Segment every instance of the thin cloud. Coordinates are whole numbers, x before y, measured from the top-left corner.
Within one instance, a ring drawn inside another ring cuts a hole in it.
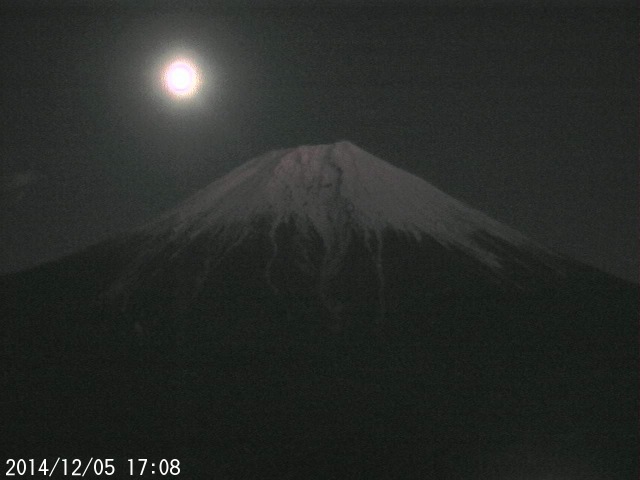
[[[42,173],[35,170],[26,170],[8,175],[0,176],[0,193],[4,199],[10,199],[19,200],[23,198],[33,186],[45,179]]]

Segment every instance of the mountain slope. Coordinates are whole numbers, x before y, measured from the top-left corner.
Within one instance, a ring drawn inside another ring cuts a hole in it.
[[[187,302],[202,289],[202,284],[218,274],[215,270],[239,249],[263,252],[251,268],[254,276],[260,273],[273,294],[286,292],[300,296],[300,285],[306,285],[306,292],[336,311],[339,307],[335,285],[350,272],[372,280],[379,305],[383,308],[387,273],[404,268],[395,252],[402,247],[402,258],[421,257],[422,266],[431,265],[434,282],[443,274],[452,287],[461,287],[464,277],[482,277],[482,281],[529,285],[561,276],[563,261],[513,230],[462,204],[419,178],[398,169],[346,141],[331,145],[308,146],[273,152],[248,162],[194,195],[156,221],[137,230],[131,244],[141,252],[110,290],[109,297],[130,301],[148,279],[163,276],[161,272],[174,267],[179,270],[170,275],[176,282],[175,288],[190,291]],[[183,293],[172,292],[172,297],[182,297]],[[247,251],[245,264],[253,255]],[[225,277],[220,280],[228,284],[231,278]],[[357,256],[362,257],[357,264],[352,263]]]

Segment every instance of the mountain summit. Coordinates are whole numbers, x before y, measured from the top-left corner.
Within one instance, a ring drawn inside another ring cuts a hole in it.
[[[249,161],[191,197],[144,230],[158,233],[169,228],[177,235],[188,232],[192,237],[204,232],[234,227],[244,234],[257,218],[268,218],[272,231],[291,221],[302,235],[319,235],[329,254],[339,251],[348,236],[347,231],[358,231],[381,239],[384,230],[389,229],[411,235],[417,240],[426,235],[444,246],[458,248],[494,268],[501,267],[500,256],[477,237],[487,235],[513,245],[536,249],[533,243],[517,232],[464,205],[418,177],[399,169],[346,141],[328,145],[305,146],[272,152]]]

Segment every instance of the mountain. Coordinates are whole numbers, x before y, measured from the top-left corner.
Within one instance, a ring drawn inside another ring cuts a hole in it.
[[[332,145],[309,146],[274,152],[252,160],[193,196],[155,222],[135,232],[145,241],[141,251],[113,292],[128,292],[140,286],[140,279],[153,276],[172,265],[197,260],[190,274],[191,280],[204,281],[211,276],[214,265],[224,261],[229,252],[252,242],[259,243],[269,261],[255,269],[262,272],[273,293],[291,289],[285,278],[277,279],[279,269],[284,271],[283,277],[295,276],[295,286],[302,282],[319,297],[329,297],[331,286],[348,270],[353,259],[350,250],[368,252],[368,257],[359,268],[376,270],[379,302],[384,297],[386,238],[390,235],[416,245],[428,240],[432,245],[429,254],[433,259],[447,257],[456,264],[462,261],[496,281],[520,271],[527,274],[541,270],[546,274],[553,270],[556,262],[552,256],[516,232],[469,208],[420,179],[394,167],[347,142]],[[193,255],[194,245],[203,246],[207,251]]]
[[[514,478],[628,478],[637,472],[637,287],[560,256],[426,183],[347,142],[272,151],[235,169],[145,226],[56,262],[0,279],[2,331],[5,450],[57,456],[63,446],[70,454],[180,458],[187,478]]]

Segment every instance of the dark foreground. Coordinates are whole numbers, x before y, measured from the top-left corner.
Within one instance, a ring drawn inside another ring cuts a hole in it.
[[[120,329],[121,320],[98,303],[85,302],[104,286],[85,281],[68,266],[53,283],[51,268],[4,280],[3,329],[0,425],[2,458],[114,458],[119,472],[128,472],[127,458],[180,459],[181,478],[205,479],[296,478],[500,479],[529,478],[631,479],[638,477],[637,287],[614,281],[603,282],[598,273],[584,271],[571,287],[543,289],[518,297],[503,292],[474,289],[440,293],[436,299],[402,294],[393,301],[394,283],[389,279],[389,300],[384,323],[371,316],[343,314],[341,324],[309,300],[290,301],[286,312],[256,291],[246,305],[239,299],[247,291],[229,293],[230,310],[195,309],[175,322],[174,328],[154,336],[136,336]],[[146,318],[147,326],[159,321],[172,323],[167,313],[155,312]]]

